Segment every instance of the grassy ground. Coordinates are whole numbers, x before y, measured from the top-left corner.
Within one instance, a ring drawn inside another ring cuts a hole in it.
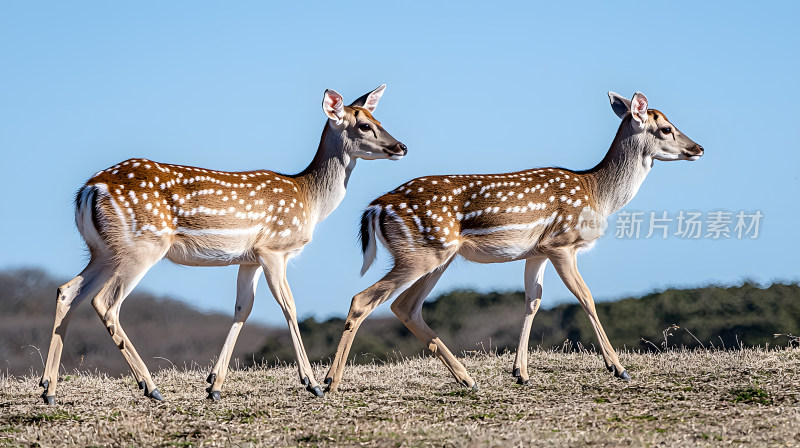
[[[316,400],[299,385],[294,368],[260,368],[230,373],[221,402],[205,401],[205,371],[160,370],[154,377],[167,401],[158,404],[143,397],[131,377],[116,378],[82,373],[62,376],[55,408],[40,404],[38,377],[0,377],[0,446],[104,445],[109,446],[283,445],[460,446],[598,445],[603,446],[715,446],[726,445],[769,446],[800,446],[800,349],[758,350],[671,352],[655,354],[622,353],[622,361],[634,378],[626,384],[608,375],[596,354],[535,351],[530,355],[531,386],[517,386],[509,373],[512,355],[470,354],[463,361],[481,388],[476,392],[459,388],[436,359],[425,357],[389,364],[349,367],[340,392]],[[317,366],[316,377],[322,380],[326,366]]]

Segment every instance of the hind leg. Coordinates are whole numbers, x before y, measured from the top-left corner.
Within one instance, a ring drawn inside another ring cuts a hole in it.
[[[466,369],[457,359],[433,330],[427,324],[423,319],[421,311],[424,301],[452,260],[451,257],[446,263],[430,272],[419,280],[407,290],[392,304],[391,309],[410,331],[442,362],[458,383],[463,386],[477,390],[477,383],[471,378]]]
[[[110,278],[112,271],[106,267],[104,262],[93,257],[86,268],[77,276],[57,289],[56,310],[54,324],[45,367],[40,383],[44,390],[42,397],[46,404],[54,404],[57,384],[58,372],[65,337],[68,325],[74,311],[78,305],[88,297],[96,295],[106,281]]]
[[[337,349],[336,354],[327,374],[325,381],[328,391],[335,392],[342,378],[343,373],[353,340],[358,329],[366,317],[378,306],[391,298],[396,297],[411,286],[430,271],[423,266],[400,266],[396,265],[383,278],[365,290],[353,297],[348,315],[345,322],[345,327]]]
[[[154,263],[155,261],[145,263],[128,263],[117,268],[113,277],[105,283],[99,294],[93,299],[92,304],[106,327],[112,339],[117,346],[128,363],[134,377],[144,391],[145,396],[158,400],[163,399],[152,379],[149,371],[122,327],[119,318],[120,305]]]
[[[207,389],[209,399],[219,400],[221,387],[225,379],[233,350],[240,331],[252,309],[258,279],[263,269],[260,265],[240,265],[237,282],[237,296],[233,324],[226,339],[218,359],[206,381],[211,384]]]
[[[139,388],[143,390],[146,383],[140,372],[132,370],[132,374]],[[131,365],[132,361],[129,357],[128,351],[122,351],[123,357],[125,357],[127,364]],[[121,306],[117,306],[115,309],[116,316],[115,317],[118,322],[119,320],[120,310]],[[124,338],[127,345],[128,345],[127,335],[123,331],[119,336]]]

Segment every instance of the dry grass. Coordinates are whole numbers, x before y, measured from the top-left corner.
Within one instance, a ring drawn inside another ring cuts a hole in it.
[[[116,378],[80,373],[63,377],[56,407],[40,405],[38,377],[0,377],[0,446],[35,445],[173,446],[218,445],[250,446],[255,445],[483,446],[548,445],[715,446],[733,444],[752,446],[800,446],[800,349],[762,350],[747,349],[738,351],[672,351],[656,354],[623,353],[621,357],[634,379],[628,384],[610,377],[595,354],[534,351],[530,358],[532,386],[517,386],[509,374],[512,355],[470,354],[463,361],[481,387],[477,393],[457,387],[438,361],[427,356],[392,364],[349,367],[341,391],[316,400],[300,387],[293,367],[232,371],[223,390],[223,401],[215,403],[204,400],[205,370],[162,370],[154,376],[167,401],[159,404],[142,397],[131,377]],[[327,366],[317,366],[316,377],[322,379]]]

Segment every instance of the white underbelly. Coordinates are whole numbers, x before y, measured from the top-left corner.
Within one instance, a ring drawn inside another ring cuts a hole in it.
[[[528,258],[541,254],[529,245],[521,246],[504,244],[500,245],[483,244],[479,245],[469,245],[465,244],[459,248],[459,254],[469,261],[480,263],[500,263],[514,261]]]
[[[252,238],[240,236],[238,237],[198,237],[184,238],[178,237],[173,243],[166,255],[167,259],[178,264],[190,266],[221,266],[252,263],[257,262],[252,250],[253,244]]]

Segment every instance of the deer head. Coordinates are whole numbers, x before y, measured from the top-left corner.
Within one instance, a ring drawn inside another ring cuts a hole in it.
[[[323,102],[323,109],[329,120],[328,125],[331,131],[341,136],[346,146],[346,152],[352,157],[371,160],[376,159],[383,159],[398,160],[407,154],[407,147],[390,135],[372,115],[385,89],[385,83],[374,90],[362,96],[348,106],[344,106],[344,101],[341,95],[330,89],[325,91]]]
[[[617,115],[624,121],[619,130],[625,133],[625,137],[634,138],[637,142],[637,146],[645,151],[644,157],[651,160],[671,161],[676,160],[698,160],[703,154],[705,149],[677,129],[660,111],[647,108],[648,102],[644,94],[638,92],[629,100],[614,92],[608,93],[612,108]],[[627,127],[625,120],[630,120]]]

